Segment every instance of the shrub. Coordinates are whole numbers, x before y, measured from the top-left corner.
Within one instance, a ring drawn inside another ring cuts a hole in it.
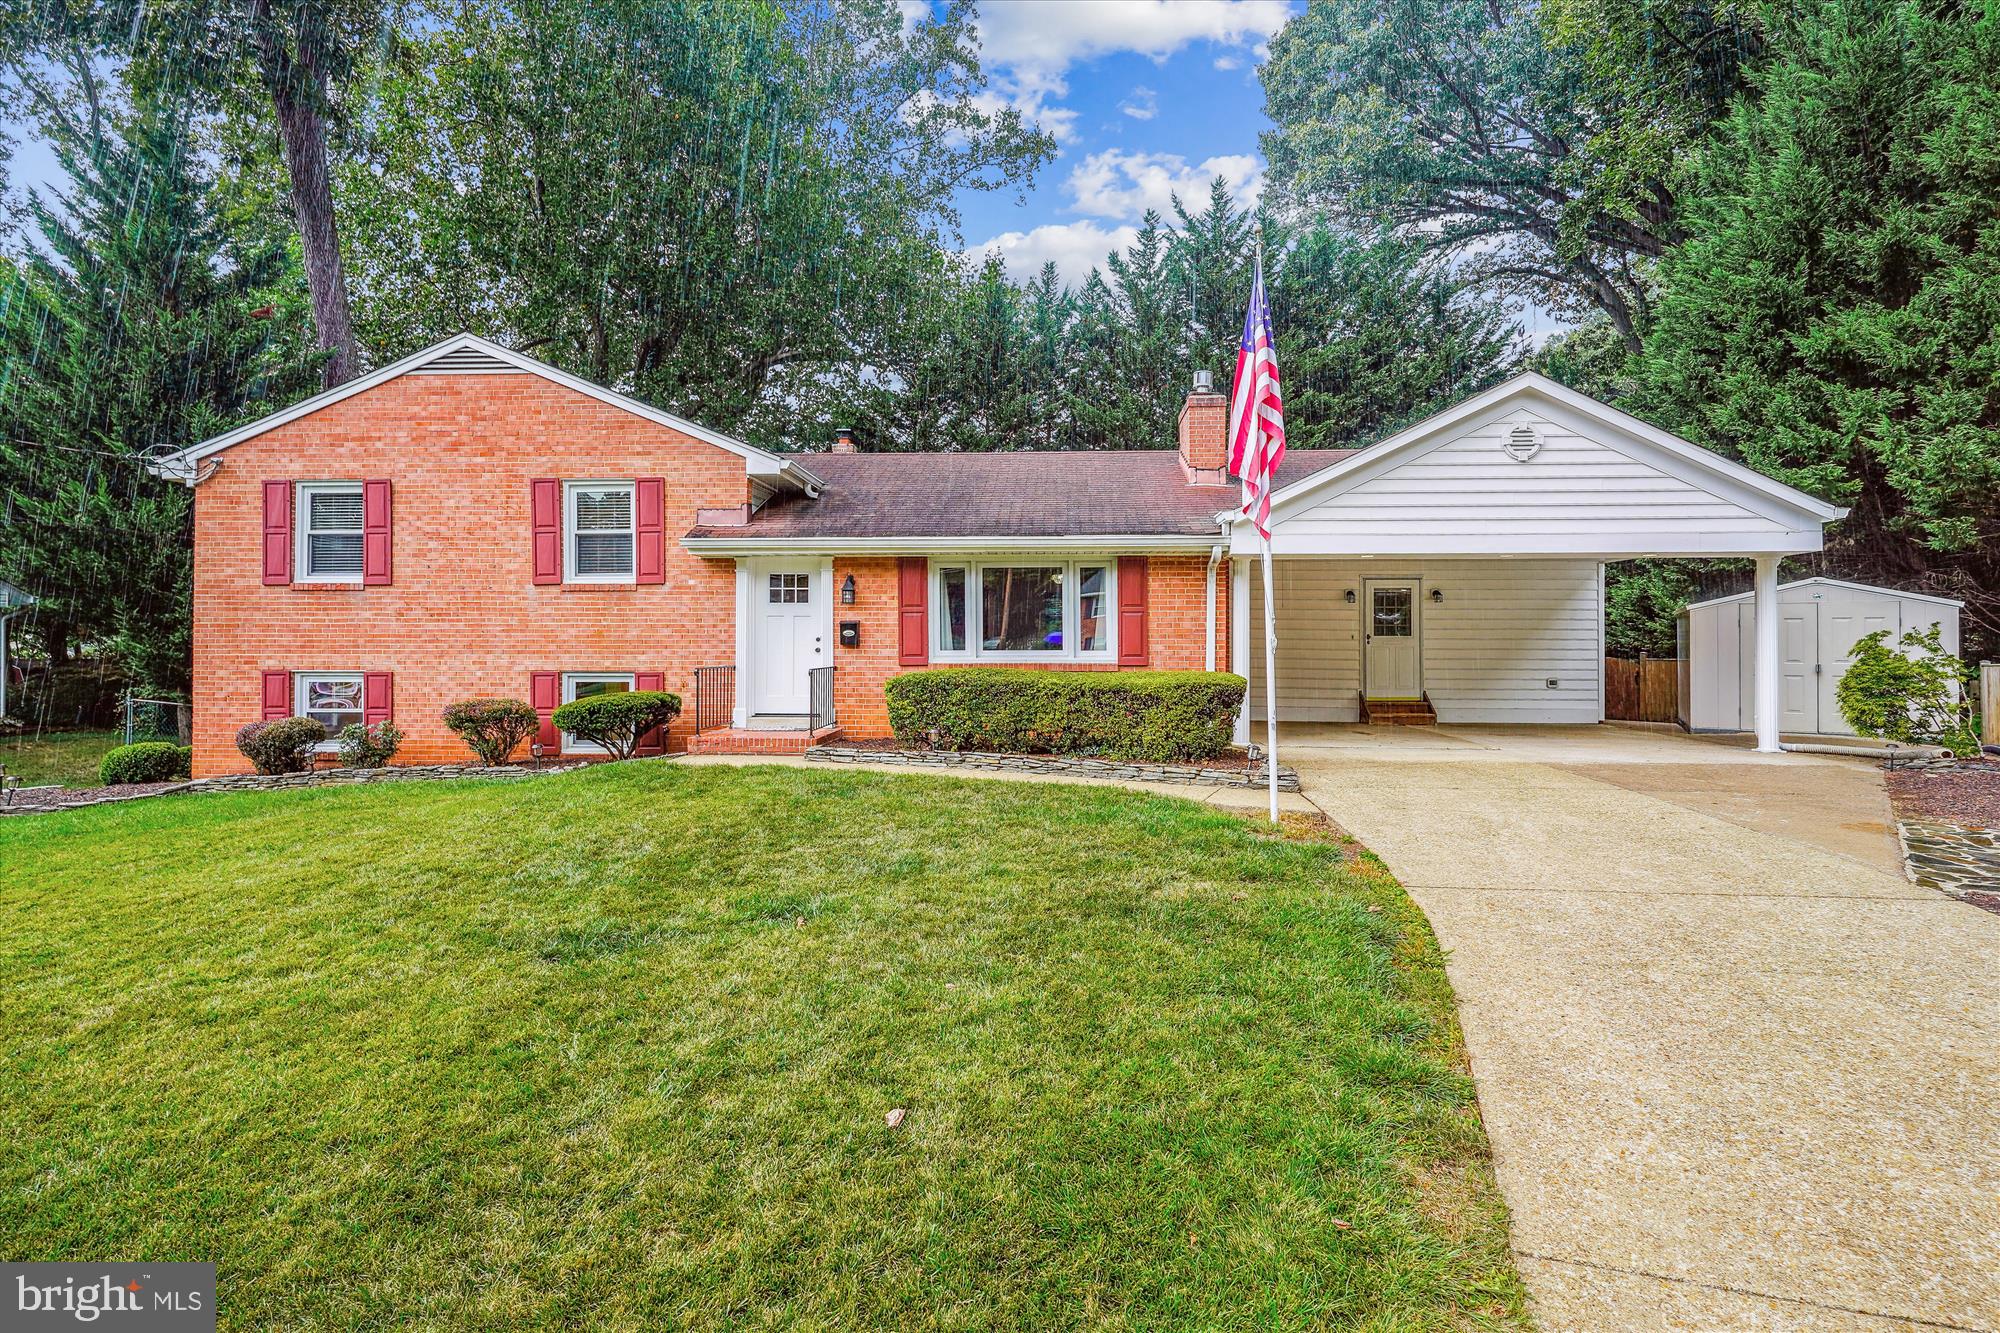
[[[1928,631],[1904,633],[1900,651],[1887,645],[1889,630],[1877,630],[1854,644],[1849,667],[1836,686],[1836,699],[1843,717],[1861,734],[1899,741],[1942,745],[1961,755],[1979,753],[1978,737],[1968,688],[1973,672],[1955,655],[1943,650],[1940,627],[1934,623]]]
[[[448,728],[459,735],[485,766],[497,766],[507,763],[515,749],[538,731],[539,718],[527,701],[508,698],[475,698],[454,703],[445,710],[443,719]]]
[[[681,713],[681,697],[670,692],[626,691],[591,696],[560,706],[551,716],[557,727],[582,739],[602,746],[618,759],[630,758],[643,736],[669,723]]]
[[[239,730],[236,737],[237,748],[261,774],[278,774],[305,771],[312,767],[312,747],[326,740],[328,733],[322,724],[310,718],[291,717],[249,724]]]
[[[338,737],[339,754],[342,764],[347,767],[378,768],[386,766],[399,747],[404,734],[393,722],[385,721],[373,725],[351,724],[342,729]]]
[[[154,740],[116,747],[104,755],[99,767],[99,779],[105,785],[115,785],[168,782],[186,779],[191,773],[191,748]]]
[[[1221,753],[1230,743],[1233,720],[1248,687],[1242,676],[1198,671],[1085,672],[1003,668],[948,668],[913,672],[892,678],[885,687],[891,728],[903,743],[944,749],[1089,754],[1121,759],[1165,762],[1204,759]]]

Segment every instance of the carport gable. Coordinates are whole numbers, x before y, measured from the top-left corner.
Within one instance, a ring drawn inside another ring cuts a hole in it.
[[[1745,554],[1818,550],[1822,523],[1845,512],[1543,378],[1524,374],[1279,492],[1273,501],[1273,548],[1278,555],[1456,554],[1545,555]],[[1239,520],[1233,531],[1233,549],[1243,555],[1255,549],[1255,531]]]

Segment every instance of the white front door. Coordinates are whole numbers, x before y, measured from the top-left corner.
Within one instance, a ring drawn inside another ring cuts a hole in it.
[[[1370,580],[1364,581],[1363,617],[1364,651],[1364,690],[1370,700],[1413,700],[1422,697],[1420,640],[1418,626],[1418,584],[1412,580]]]
[[[805,714],[810,710],[808,671],[827,662],[821,600],[826,594],[818,568],[811,566],[758,565],[751,584],[752,618],[756,629],[752,651],[752,686],[750,707],[753,714]]]

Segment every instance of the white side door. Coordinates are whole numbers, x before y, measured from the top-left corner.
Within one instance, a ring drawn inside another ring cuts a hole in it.
[[[1420,636],[1418,622],[1418,584],[1412,580],[1364,580],[1363,618],[1364,652],[1364,688],[1370,700],[1415,700],[1422,695]]]
[[[1836,693],[1837,685],[1853,661],[1852,649],[1860,639],[1877,630],[1889,630],[1889,643],[1894,646],[1901,632],[1895,606],[1877,599],[1849,594],[1838,588],[1828,588],[1819,605],[1819,659],[1822,667],[1819,679],[1819,731],[1828,734],[1852,735],[1852,729],[1840,713]]]
[[[1781,604],[1779,609],[1780,687],[1780,731],[1814,734],[1820,730],[1820,694],[1817,670],[1819,659],[1819,607],[1816,601],[1790,605]]]
[[[754,635],[750,708],[753,714],[802,715],[810,711],[808,672],[827,661],[821,600],[826,594],[819,569],[811,565],[762,564],[755,568],[750,589]]]

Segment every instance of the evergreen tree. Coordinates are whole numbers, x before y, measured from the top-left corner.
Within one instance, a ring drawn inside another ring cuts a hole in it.
[[[1775,59],[1757,79],[1757,97],[1741,99],[1702,162],[1692,238],[1662,266],[1657,324],[1639,361],[1636,406],[1654,421],[1770,475],[1853,509],[1829,534],[1829,560],[1846,575],[1965,598],[1967,640],[1990,651],[2000,644],[2000,350],[2000,139],[2000,12],[1888,0],[1836,0],[1818,5],[1772,36]]]
[[[143,459],[199,441],[316,388],[310,323],[297,261],[280,246],[242,251],[219,226],[191,143],[184,109],[143,106],[127,117],[105,110],[102,124],[71,134],[58,125],[53,145],[74,186],[67,198],[33,198],[29,210],[43,246],[18,263],[0,294],[0,336],[7,370],[0,388],[0,487],[6,494],[0,576],[37,596],[36,624],[46,645],[59,660],[73,643],[93,642],[112,647],[146,688],[184,691],[188,685],[190,498],[185,486],[150,476]]]

